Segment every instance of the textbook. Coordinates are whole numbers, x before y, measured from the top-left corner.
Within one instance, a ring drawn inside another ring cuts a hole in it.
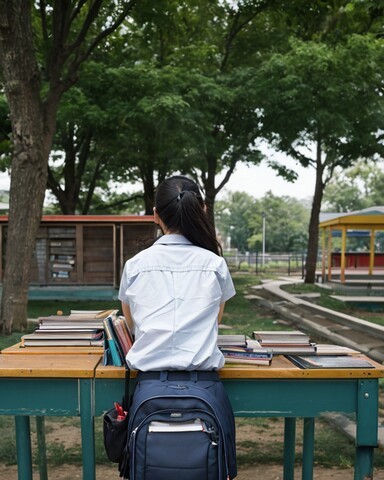
[[[119,310],[106,310],[104,311],[88,312],[80,311],[79,316],[82,318],[75,318],[76,313],[72,313],[68,316],[60,315],[55,315],[38,318],[38,325],[34,333],[21,336],[21,347],[52,347],[63,346],[104,347],[105,338],[103,321],[105,316],[111,313],[115,315]]]
[[[233,351],[229,350],[221,349],[225,359],[226,364],[230,363],[237,364],[235,363],[243,364],[266,365],[270,365],[272,361],[273,355],[272,353],[259,353],[247,351]]]
[[[70,311],[70,315],[68,317],[69,320],[99,320],[97,319],[103,320],[109,316],[115,313],[117,313],[117,310],[113,309],[108,309],[110,310],[72,310]]]
[[[361,353],[360,351],[344,346],[329,344],[316,344],[316,355],[344,355],[357,354]]]
[[[94,321],[94,320],[87,321],[85,320],[78,321],[62,320],[51,319],[48,317],[38,318],[40,332],[41,331],[49,331],[58,330],[60,331],[65,330],[69,331],[80,330],[91,330],[103,328],[103,321],[101,320]]]
[[[125,365],[125,358],[133,343],[133,338],[125,318],[117,315],[114,313],[103,320],[105,335],[103,365],[107,365],[121,366]]]
[[[74,346],[83,347],[103,347],[104,341],[102,340],[91,340],[71,338],[72,339],[41,339],[43,340],[35,339],[30,339],[21,337],[21,347],[59,347],[57,346],[66,347],[70,347]]]
[[[81,331],[76,331],[56,332],[58,331],[49,332],[36,330],[36,331],[30,334],[24,335],[21,338],[21,347],[48,346],[81,346],[102,347],[104,342],[104,335],[103,330],[96,330],[87,332]]]
[[[55,329],[59,330],[63,330],[92,329],[103,328],[103,320],[110,315],[116,314],[119,310],[86,311],[88,310],[71,310],[70,315],[55,315],[44,317],[39,317],[38,320],[39,326],[38,328],[42,330],[51,330]]]
[[[358,356],[346,355],[323,355],[317,356],[315,355],[307,356],[286,355],[288,359],[297,366],[304,369],[350,369],[359,368],[357,369],[376,368],[369,361]]]
[[[247,346],[246,337],[245,335],[235,334],[219,334],[217,338],[217,344],[219,347],[232,345],[230,346],[238,346],[245,347]]]
[[[261,347],[272,353],[277,355],[280,354],[316,354],[316,344],[310,341],[309,336],[302,332],[298,331],[253,331],[253,338],[258,341]]]
[[[284,344],[293,345],[308,345],[310,342],[309,336],[299,331],[254,331],[253,336],[262,346],[273,345],[286,345]]]

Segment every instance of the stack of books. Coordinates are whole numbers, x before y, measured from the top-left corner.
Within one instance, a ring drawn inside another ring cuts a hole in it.
[[[226,365],[227,364],[270,365],[272,361],[273,354],[260,346],[261,345],[256,345],[254,341],[247,339],[245,335],[219,335],[217,343],[224,356]]]
[[[55,315],[38,318],[38,326],[34,332],[21,337],[21,347],[47,346],[51,347],[64,346],[77,346],[102,347],[104,339],[104,319],[118,311],[112,310],[107,310],[105,311],[71,311],[70,315]]]
[[[124,365],[126,356],[133,343],[133,337],[125,318],[117,315],[118,310],[105,310],[103,311],[71,311],[70,315],[56,315],[45,317],[39,317],[38,322],[38,326],[34,332],[21,337],[21,347],[100,347],[104,349],[104,364],[110,364],[118,366]]]
[[[264,348],[270,353],[283,355],[288,354],[312,354],[316,353],[316,344],[310,341],[309,336],[302,332],[298,331],[253,331],[253,338],[259,343],[260,347]]]
[[[231,346],[232,347],[246,347],[247,345],[247,340],[245,335],[237,334],[219,334],[217,338],[217,344],[219,348]]]

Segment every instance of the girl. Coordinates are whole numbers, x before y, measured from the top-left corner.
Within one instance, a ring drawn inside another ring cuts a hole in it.
[[[163,235],[150,246],[126,262],[122,276],[119,294],[124,315],[134,332],[135,341],[127,355],[127,362],[130,368],[139,370],[133,404],[154,386],[163,387],[192,382],[200,391],[204,390],[214,404],[219,406],[217,410],[222,427],[225,449],[223,457],[226,467],[224,474],[226,479],[233,479],[236,475],[235,425],[231,405],[217,372],[224,364],[224,358],[217,346],[218,324],[221,320],[225,302],[236,293],[225,261],[221,255],[221,248],[216,238],[215,231],[206,214],[205,204],[197,184],[184,176],[174,176],[161,183],[156,191],[154,220],[161,228]],[[197,463],[191,467],[196,479],[200,478]],[[191,471],[186,467],[189,476]]]
[[[225,302],[236,293],[225,261],[221,254],[221,248],[216,238],[215,231],[207,216],[204,202],[198,184],[183,176],[174,176],[161,183],[157,189],[154,211],[154,220],[160,227],[163,234],[154,244],[126,262],[121,281],[119,295],[122,305],[123,312],[135,335],[135,342],[127,356],[127,362],[130,368],[142,371],[173,370],[218,370],[224,365],[224,358],[216,344],[217,340],[218,324],[221,320]]]

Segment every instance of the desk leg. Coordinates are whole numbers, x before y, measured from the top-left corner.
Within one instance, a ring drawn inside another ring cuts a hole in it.
[[[93,393],[92,389],[93,383],[91,379],[80,379],[80,406],[81,428],[82,447],[83,469],[83,480],[96,480],[95,449],[94,426],[94,421],[93,400],[92,402]]]
[[[18,465],[18,480],[32,480],[32,455],[31,450],[30,427],[30,420],[29,416],[15,416],[16,436],[16,442]]]
[[[356,461],[354,475],[354,480],[365,480],[373,478],[373,447],[357,447],[356,452]]]
[[[378,379],[365,379],[359,381],[357,402],[358,404],[356,422],[356,445],[355,480],[364,480],[373,478],[373,470],[374,448],[377,447],[378,441]]]
[[[283,480],[294,480],[295,449],[296,435],[296,418],[289,418],[285,418],[284,443],[284,471]]]
[[[312,480],[313,478],[314,447],[314,440],[315,418],[304,418],[303,444],[303,455],[302,476],[302,480]]]

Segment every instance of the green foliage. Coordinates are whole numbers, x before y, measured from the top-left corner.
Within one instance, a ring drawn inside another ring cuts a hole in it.
[[[243,192],[234,192],[229,194],[222,200],[216,202],[216,224],[225,248],[237,248],[239,252],[244,253],[248,251],[254,252],[262,250],[262,214],[265,213],[266,235],[266,249],[267,253],[280,252],[302,252],[306,247],[309,216],[309,208],[299,200],[288,196],[281,197],[273,195],[272,192],[268,192],[259,200]]]
[[[341,43],[334,46],[305,41],[291,40],[290,49],[286,54],[275,54],[260,68],[260,88],[264,93],[262,103],[265,123],[270,127],[267,136],[277,148],[294,156],[303,165],[315,164],[316,159],[305,153],[300,152],[300,147],[308,146],[309,142],[320,143],[322,151],[327,155],[323,168],[331,170],[337,165],[346,166],[361,156],[369,156],[382,150],[376,134],[382,127],[382,119],[383,101],[379,92],[383,60],[381,42],[368,36],[350,36],[345,43]]]
[[[6,416],[0,415],[0,430],[1,434],[0,447],[0,462],[8,465],[17,463],[16,448],[15,422],[13,417]]]
[[[365,208],[375,206],[384,205],[384,175],[381,163],[370,163],[365,160],[360,160],[349,168],[336,171],[333,177],[327,186],[324,194],[325,210],[332,212],[347,212],[356,211]]]
[[[276,322],[276,315],[272,312],[258,305],[246,298],[246,294],[252,294],[251,286],[259,285],[262,277],[253,274],[242,272],[244,273],[232,273],[232,276],[236,290],[236,295],[227,302],[225,307],[222,324],[231,326],[230,332],[247,335],[251,335],[252,331],[260,329],[271,330],[279,329],[279,325]],[[222,334],[228,331],[223,329]]]
[[[243,192],[234,192],[228,194],[223,201],[217,201],[216,206],[216,218],[215,223],[224,244],[227,248],[236,248],[243,253],[248,250],[248,240],[252,233],[249,223],[253,211],[257,208],[255,199],[251,196]]]

